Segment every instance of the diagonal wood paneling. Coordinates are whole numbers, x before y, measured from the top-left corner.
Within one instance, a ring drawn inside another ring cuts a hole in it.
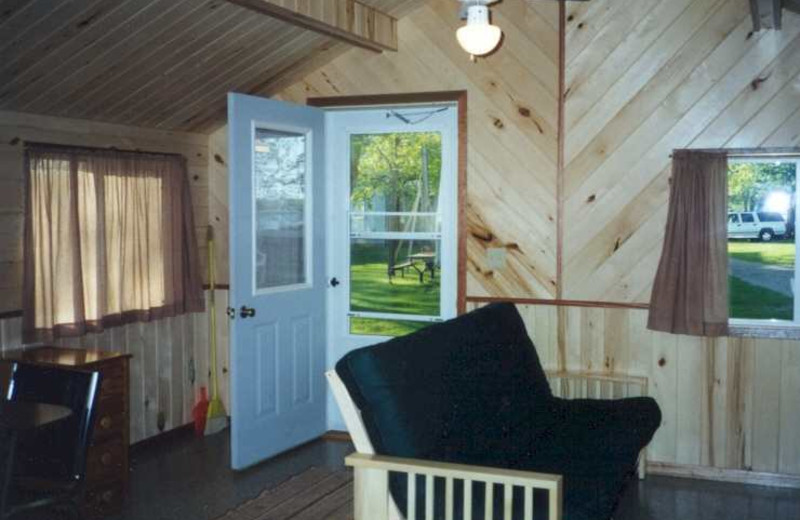
[[[4,0],[0,4],[0,109],[174,130],[209,132],[224,122],[227,91],[262,93],[277,82],[307,71],[307,62],[312,61],[319,66],[318,53],[330,60],[348,48],[325,36],[221,0],[73,0],[61,2]],[[367,4],[395,16],[401,16],[424,0],[368,0]]]
[[[399,53],[375,55],[359,50],[350,51],[281,92],[280,98],[301,103],[308,97],[468,89],[469,124],[468,163],[468,294],[549,298],[555,295],[556,255],[555,244],[557,135],[558,117],[558,7],[556,3],[535,2],[535,9],[523,2],[504,2],[493,8],[493,18],[507,33],[501,51],[473,64],[455,41],[454,32],[463,22],[457,17],[457,6],[451,0],[431,0],[399,22]],[[503,269],[492,271],[486,265],[487,247],[506,247],[508,261]]]
[[[660,253],[668,196],[669,154],[674,147],[795,146],[800,142],[800,15],[785,13],[784,30],[753,32],[748,0],[595,0],[590,6],[580,5],[568,14],[566,68],[564,208],[564,298],[646,303]]]

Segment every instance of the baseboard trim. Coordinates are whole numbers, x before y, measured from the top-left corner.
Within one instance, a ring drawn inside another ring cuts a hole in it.
[[[131,452],[138,452],[151,449],[159,445],[168,443],[194,435],[194,422],[191,422],[138,441],[130,445]]]
[[[689,478],[775,487],[800,489],[800,475],[792,475],[731,469],[700,466],[684,465],[647,461],[647,474],[683,478]]]
[[[339,442],[352,442],[352,439],[348,431],[334,430],[330,430],[323,434],[321,438],[326,441]]]

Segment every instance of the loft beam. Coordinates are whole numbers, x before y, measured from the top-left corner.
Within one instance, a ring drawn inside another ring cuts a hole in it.
[[[314,31],[350,44],[377,52],[386,50],[397,51],[397,20],[390,15],[357,0],[315,0],[311,1],[293,0],[226,0],[261,14],[276,18],[297,26]]]

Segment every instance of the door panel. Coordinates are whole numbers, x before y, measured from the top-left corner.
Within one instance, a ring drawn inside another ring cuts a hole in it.
[[[325,348],[324,135],[324,113],[320,110],[251,96],[229,94],[230,203],[231,211],[231,301],[236,311],[231,331],[232,430],[232,467],[241,469],[321,435],[326,430],[324,372]]]

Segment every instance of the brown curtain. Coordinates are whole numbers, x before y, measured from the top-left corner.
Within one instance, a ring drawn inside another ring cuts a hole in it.
[[[723,153],[711,153],[682,150],[675,152],[673,159],[670,198],[666,231],[662,253],[652,292],[648,324],[649,329],[674,333],[704,336],[725,336],[728,331],[727,183],[727,156]]]
[[[204,302],[185,159],[179,156],[30,144],[26,152],[26,200],[24,245],[23,324],[25,342],[48,341],[60,336],[76,336],[113,326],[203,310]]]

